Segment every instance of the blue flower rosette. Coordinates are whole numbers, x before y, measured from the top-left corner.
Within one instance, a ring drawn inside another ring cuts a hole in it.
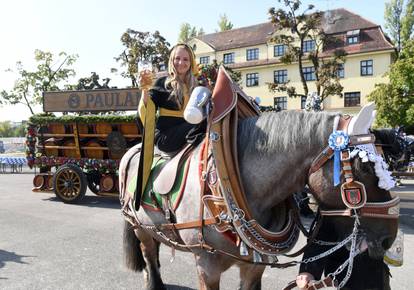
[[[334,131],[330,136],[328,142],[329,147],[334,150],[334,186],[336,186],[340,184],[340,155],[341,151],[347,148],[349,143],[349,136],[343,131]]]

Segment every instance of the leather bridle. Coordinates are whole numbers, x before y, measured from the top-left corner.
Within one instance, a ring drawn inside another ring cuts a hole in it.
[[[363,134],[359,135],[349,135],[349,143],[345,149],[341,150],[341,171],[344,175],[346,182],[341,184],[341,193],[346,209],[320,209],[320,214],[323,216],[347,216],[349,217],[357,215],[361,217],[396,219],[399,217],[399,207],[400,199],[398,196],[386,202],[367,202],[366,197],[365,187],[362,183],[355,181],[352,172],[352,167],[349,148],[352,147],[363,144],[375,144],[375,136],[372,134]],[[308,175],[308,182],[311,175],[323,167],[327,161],[333,157],[335,151],[328,145],[312,162]],[[355,194],[355,188],[348,187],[342,190],[345,184],[353,184],[357,183],[360,188],[358,188],[360,196],[359,202],[355,204],[346,199],[351,194]],[[345,131],[351,118],[346,119],[342,118],[341,119],[338,127]]]

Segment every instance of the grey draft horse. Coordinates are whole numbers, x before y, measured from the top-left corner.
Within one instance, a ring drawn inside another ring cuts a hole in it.
[[[265,113],[258,117],[251,117],[240,121],[238,127],[238,155],[241,177],[247,200],[253,215],[262,226],[271,231],[278,231],[281,227],[281,216],[277,212],[278,207],[287,197],[300,190],[308,183],[314,191],[314,195],[320,206],[326,209],[344,208],[338,188],[333,185],[332,160],[328,162],[308,178],[308,172],[315,157],[326,147],[328,139],[334,128],[334,122],[336,114],[286,111],[277,113]],[[162,213],[141,207],[135,216],[140,226],[131,226],[129,222],[125,222],[124,235],[124,250],[127,266],[131,269],[137,271],[145,270],[146,289],[166,289],[160,276],[158,255],[160,242],[171,246],[166,237],[169,233],[162,234],[155,225],[169,223]],[[219,289],[221,274],[232,266],[237,265],[240,270],[240,290],[261,289],[261,278],[266,266],[239,261],[217,251],[213,252],[190,247],[199,242],[199,229],[185,229],[178,232],[183,243],[190,246],[185,250],[191,251],[195,257],[199,281],[199,289]],[[190,158],[189,173],[181,203],[175,212],[177,223],[197,220],[199,216],[200,194],[199,167],[198,158],[201,148],[199,144]],[[369,245],[369,252],[372,257],[380,258],[393,242],[398,228],[398,219],[383,219],[361,218],[361,227]],[[374,171],[374,165],[370,162],[362,163],[356,157],[352,162],[355,179],[365,184],[368,201],[385,202],[392,199],[390,192],[378,187],[378,179]],[[120,181],[121,199],[127,195],[124,188],[137,170],[139,145],[128,151],[121,161],[120,170]],[[239,249],[227,238],[210,226],[205,226],[203,231],[205,243],[209,244],[212,248],[227,252],[239,257]],[[353,219],[341,217],[337,219],[338,227],[343,233],[342,237],[346,236],[352,231]]]

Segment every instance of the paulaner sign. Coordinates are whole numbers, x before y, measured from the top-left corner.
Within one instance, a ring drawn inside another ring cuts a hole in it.
[[[118,111],[137,110],[137,108],[141,94],[140,90],[136,88],[132,88],[130,89],[115,89],[93,90],[71,91],[66,91],[44,92],[43,95],[43,108],[44,112],[69,112],[92,111]]]

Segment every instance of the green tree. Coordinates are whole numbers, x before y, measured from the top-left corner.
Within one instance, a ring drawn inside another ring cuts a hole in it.
[[[385,27],[391,38],[397,47],[398,54],[402,49],[407,41],[410,39],[413,32],[414,26],[414,0],[409,0],[406,2],[403,0],[389,0],[391,1],[385,4],[384,16],[385,22]]]
[[[197,36],[199,36],[204,34],[204,30],[201,28],[197,30],[197,28],[192,26],[188,23],[182,23],[180,27],[180,31],[178,39],[178,42],[182,43],[186,43],[191,39]]]
[[[233,24],[228,19],[226,14],[224,14],[219,16],[218,27],[219,25],[219,32],[228,31],[226,30],[231,30],[233,28]]]
[[[27,124],[25,123],[24,122],[17,125],[11,125],[13,124],[9,121],[2,121],[4,122],[0,122],[0,137],[24,137],[26,132],[26,128]]]
[[[392,64],[388,74],[389,78],[389,83],[377,84],[375,90],[368,95],[368,99],[375,102],[377,111],[376,125],[387,127],[403,126],[412,127],[414,123],[414,78],[412,77],[414,74],[414,40],[409,40],[401,52],[398,60]]]
[[[0,92],[0,105],[12,105],[20,103],[26,105],[32,114],[34,115],[33,106],[42,102],[42,92],[46,91],[59,90],[63,84],[61,83],[67,82],[70,77],[75,76],[75,71],[71,67],[77,59],[78,55],[69,55],[64,52],[58,54],[59,60],[56,60],[52,53],[39,50],[35,50],[36,69],[32,71],[25,69],[23,65],[19,60],[16,64],[16,68],[15,73],[17,73],[18,77],[15,82],[14,87],[9,91],[4,90]],[[13,72],[10,68],[8,71]]]
[[[121,66],[127,69],[121,73],[121,76],[125,78],[130,78],[132,87],[137,87],[138,85],[136,76],[138,71],[138,62],[143,61],[150,61],[156,69],[160,69],[160,66],[168,64],[169,50],[170,45],[162,35],[157,30],[153,33],[147,32],[142,32],[131,29],[128,29],[121,37],[121,42],[124,48],[121,54],[114,59],[118,62],[120,62]],[[112,73],[117,70],[112,69]]]
[[[13,135],[13,129],[10,121],[2,121],[4,122],[0,122],[0,137],[12,137]]]
[[[280,58],[284,64],[298,63],[298,68],[303,90],[301,93],[297,92],[295,87],[290,86],[289,82],[281,84],[277,83],[269,83],[269,90],[274,92],[281,91],[285,91],[290,97],[303,96],[307,96],[309,92],[308,83],[303,72],[304,62],[310,60],[315,70],[315,83],[318,96],[323,100],[332,95],[341,95],[343,88],[339,81],[338,71],[345,61],[345,51],[339,48],[335,48],[338,40],[325,33],[321,25],[322,16],[322,12],[317,12],[309,13],[315,8],[311,4],[301,13],[300,8],[301,2],[297,0],[277,0],[284,3],[286,9],[281,9],[270,8],[269,13],[271,20],[275,28],[275,33],[271,40],[276,44],[284,45],[285,54]],[[312,41],[315,48],[305,52],[303,48],[305,41]],[[326,57],[320,57],[325,47],[331,47],[332,56]]]
[[[27,124],[23,122],[24,123],[19,124],[18,126],[14,127],[13,132],[13,137],[24,137],[26,134],[26,128]]]

